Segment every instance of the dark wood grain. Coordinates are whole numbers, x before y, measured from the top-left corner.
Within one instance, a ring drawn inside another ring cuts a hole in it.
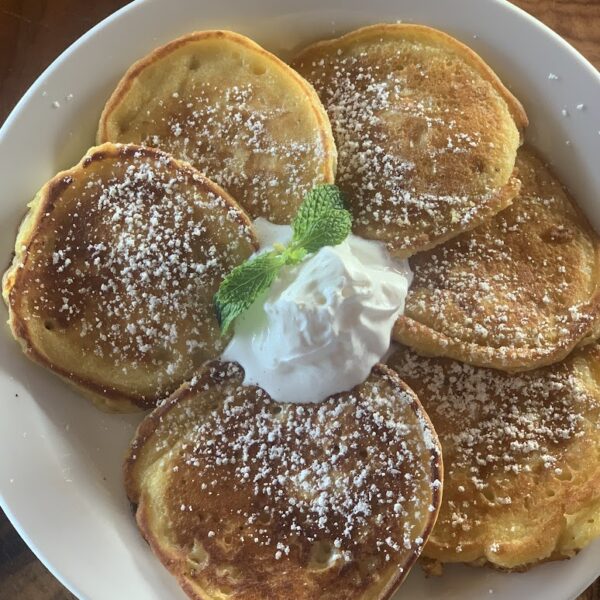
[[[101,19],[128,2],[122,0],[0,0],[0,124],[4,120],[17,101],[35,79],[60,52]],[[33,555],[0,510],[0,600],[73,600],[74,596],[67,592]],[[516,0],[516,4],[538,18],[563,36],[596,66],[600,69],[600,0]],[[579,600],[600,600],[600,579],[578,599]]]
[[[0,510],[0,600],[72,600],[76,598],[65,590],[61,584],[50,574],[24,543]]]
[[[0,0],[0,124],[4,121],[9,112],[26,90],[42,71],[68,46],[98,22],[128,2],[121,0]]]
[[[522,8],[543,22],[563,37],[577,49],[600,70],[600,0],[513,0],[513,3]]]

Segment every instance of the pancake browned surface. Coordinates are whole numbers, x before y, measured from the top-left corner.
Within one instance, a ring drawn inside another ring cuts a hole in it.
[[[156,400],[173,391],[206,360],[218,356],[226,341],[221,338],[211,300],[225,274],[252,253],[256,244],[249,220],[229,195],[192,168],[157,150],[107,144],[91,149],[78,165],[53,177],[37,194],[19,231],[16,243],[16,256],[3,281],[4,296],[9,308],[11,329],[29,357],[59,374],[107,409],[124,410],[155,406]]]
[[[438,521],[422,555],[439,562],[487,563],[503,569],[523,570],[540,561],[570,557],[600,534],[600,348],[595,344],[575,352],[563,362],[517,375],[472,366],[443,358],[423,358],[403,346],[391,357],[390,363],[421,398],[439,436],[445,463],[444,496]]]
[[[522,107],[479,56],[455,39],[437,30],[418,25],[388,24],[363,28],[336,39],[317,43],[304,50],[293,64],[316,88],[329,115],[339,153],[337,182],[347,194],[355,215],[355,232],[364,237],[386,241],[396,256],[407,256],[435,245],[477,225],[507,206],[518,192],[519,183],[513,176],[515,157],[527,119]]]
[[[162,148],[177,157],[186,160],[229,191],[252,217],[263,216],[276,223],[288,223],[294,215],[304,196],[315,184],[333,182],[335,174],[336,151],[328,118],[313,88],[286,64],[244,36],[228,31],[202,31],[181,37],[157,49],[136,63],[129,69],[108,101],[101,118],[97,137],[98,143],[107,141],[133,143]]]
[[[473,364],[508,370],[526,370],[562,360],[576,346],[597,337],[600,317],[600,240],[558,181],[538,157],[529,149],[521,149],[517,162],[519,175],[523,182],[521,193],[512,206],[482,226],[430,251],[410,258],[414,276],[407,300],[404,316],[399,319],[393,333],[395,339],[427,355],[447,356]]]
[[[189,385],[185,385],[140,424],[125,465],[126,490],[135,506],[138,524],[158,557],[177,578],[190,597],[200,599],[271,600],[304,599],[337,600],[389,598],[413,565],[435,521],[441,494],[441,458],[437,438],[414,393],[390,369],[378,364],[364,384],[317,404],[282,404],[273,402],[261,388],[242,385],[244,371],[234,363],[211,363]]]

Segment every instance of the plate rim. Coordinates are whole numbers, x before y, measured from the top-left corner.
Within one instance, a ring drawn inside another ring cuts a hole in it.
[[[101,20],[75,40],[68,46],[39,74],[10,111],[0,127],[0,145],[4,140],[7,131],[11,128],[13,122],[30,99],[43,85],[45,79],[57,69],[65,59],[77,51],[79,47],[85,43],[100,30],[108,26],[114,21],[119,20],[123,15],[144,5],[149,5],[156,0],[132,0]],[[16,517],[5,497],[2,485],[0,485],[0,507],[18,534],[44,566],[63,586],[80,600],[89,600],[89,596],[79,589],[78,585],[71,581],[54,567],[53,559],[39,549],[27,531]],[[548,35],[566,52],[584,66],[589,76],[593,77],[600,85],[600,71],[578,50],[565,39],[550,27],[520,7],[507,0],[485,0],[491,4],[496,4],[526,20],[531,26],[542,30]],[[600,563],[597,573],[586,581],[580,580],[580,590],[567,600],[574,600],[595,581],[600,577]]]

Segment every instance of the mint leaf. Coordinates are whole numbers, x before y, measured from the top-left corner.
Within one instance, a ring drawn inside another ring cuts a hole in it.
[[[275,279],[280,268],[285,262],[281,254],[274,252],[269,252],[257,256],[237,266],[226,276],[214,298],[214,304],[217,318],[223,334],[227,332],[231,324],[237,316],[246,311],[261,293],[268,289]]]
[[[352,222],[351,213],[345,209],[343,195],[335,185],[325,184],[314,187],[306,196],[292,224],[293,234],[292,240],[287,247],[276,245],[274,250],[257,256],[236,267],[226,276],[214,298],[215,311],[222,333],[226,333],[234,320],[251,306],[260,295],[271,286],[282,266],[298,264],[309,254],[316,252],[322,247],[338,245],[350,234]]]
[[[313,188],[306,196],[292,224],[293,231],[292,246],[304,248],[308,253],[313,253],[325,246],[335,246],[342,242],[351,231],[352,219],[350,212],[345,209],[343,196],[337,185],[325,184]]]

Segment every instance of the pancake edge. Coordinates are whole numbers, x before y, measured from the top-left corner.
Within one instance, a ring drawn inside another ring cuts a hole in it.
[[[138,153],[148,157],[166,157],[174,163],[175,167],[199,178],[224,200],[230,207],[236,210],[240,224],[246,226],[251,234],[254,248],[258,250],[258,242],[252,228],[252,223],[247,215],[230,194],[186,162],[174,158],[160,150],[129,144],[114,144],[109,142],[90,148],[76,165],[58,173],[45,183],[28,205],[28,209],[20,224],[15,243],[14,258],[2,277],[2,294],[9,313],[8,323],[12,334],[19,343],[28,358],[51,371],[73,386],[82,394],[93,401],[98,408],[107,412],[137,412],[154,407],[158,397],[147,398],[105,387],[89,379],[78,376],[68,370],[53,363],[41,352],[33,344],[25,321],[13,307],[11,296],[18,284],[20,267],[27,262],[27,251],[38,230],[39,224],[50,214],[65,185],[65,178],[77,176],[83,168],[95,161]]]
[[[193,32],[179,37],[155,49],[134,63],[124,74],[104,106],[100,119],[96,136],[96,143],[99,144],[110,141],[107,129],[109,120],[116,109],[123,101],[136,78],[148,67],[189,43],[198,42],[210,39],[220,39],[235,43],[271,62],[274,67],[287,74],[306,95],[310,102],[313,114],[317,121],[319,133],[324,150],[321,171],[324,183],[334,183],[337,166],[337,151],[329,118],[314,87],[295,70],[276,56],[262,47],[246,36],[227,30],[206,30]]]
[[[588,302],[590,318],[590,323],[571,324],[568,336],[561,337],[561,343],[567,338],[567,343],[557,344],[552,352],[540,352],[530,346],[519,348],[505,346],[499,347],[492,347],[464,341],[457,337],[448,336],[415,319],[403,315],[398,318],[392,330],[392,339],[411,348],[417,353],[430,357],[445,357],[479,367],[496,369],[513,373],[524,372],[557,363],[564,359],[573,351],[593,343],[600,337],[600,275],[596,280],[596,287]],[[595,257],[597,269],[600,273],[600,237],[580,207],[540,153],[532,146],[525,147],[534,157],[543,162],[550,175],[562,188],[571,206],[585,227],[595,239]],[[499,349],[508,348],[506,352]]]
[[[436,543],[435,538],[430,537],[420,558],[420,563],[427,576],[442,576],[445,565],[456,564],[463,564],[475,567],[486,567],[499,572],[512,573],[524,573],[539,565],[572,558],[600,536],[600,472],[596,472],[596,478],[589,478],[569,496],[563,496],[563,502],[556,514],[545,524],[544,531],[545,537],[543,542],[546,546],[542,552],[535,556],[535,544],[540,545],[539,532],[529,534],[528,539],[523,536],[515,542],[502,541],[502,554],[495,551],[489,552],[489,544],[482,543],[480,539],[468,541],[460,541],[461,551],[456,550],[456,543]],[[589,394],[600,400],[600,344],[590,348],[581,349],[567,358],[573,369],[590,369],[590,365],[595,367],[596,373],[591,375],[590,381],[584,381],[583,386]],[[579,538],[580,544],[573,544],[572,532],[577,531],[577,524],[592,518],[596,523],[595,531]],[[577,519],[574,525],[569,522],[569,517]],[[487,519],[486,522],[493,523],[495,519]]]
[[[138,451],[143,445],[149,442],[164,416],[180,402],[215,380],[212,375],[213,370],[221,368],[228,363],[212,361],[205,364],[201,373],[194,385],[186,381],[160,406],[147,415],[139,425],[128,448],[123,465],[123,475],[125,491],[134,512],[137,524],[144,538],[160,561],[175,578],[181,587],[191,600],[213,600],[204,594],[189,579],[184,576],[179,567],[183,555],[175,551],[165,550],[153,534],[147,514],[145,501],[139,481],[135,471]],[[442,502],[444,469],[441,445],[431,421],[415,393],[400,377],[396,371],[384,364],[378,362],[371,371],[389,377],[394,383],[411,397],[410,407],[422,424],[433,433],[436,450],[431,450],[429,463],[432,482],[438,480],[441,485],[432,488],[432,504],[436,509],[429,513],[429,518],[423,534],[426,541],[433,530],[438,517]],[[389,600],[402,584],[417,561],[422,554],[413,552],[403,571],[396,573],[396,577],[392,579],[377,598],[377,600]]]
[[[396,245],[390,242],[386,242],[386,247],[391,255],[397,258],[408,258],[418,253],[431,250],[438,246],[478,227],[494,217],[503,210],[509,207],[518,195],[521,187],[521,181],[517,178],[518,172],[514,169],[512,175],[507,183],[503,186],[497,189],[495,194],[486,202],[486,210],[479,211],[476,216],[471,219],[468,224],[458,231],[450,231],[443,235],[437,236],[430,234],[424,234],[422,237],[412,241],[409,247],[404,246],[396,250]]]
[[[380,23],[362,27],[335,38],[318,41],[307,46],[296,55],[292,62],[294,64],[302,60],[304,55],[317,49],[344,44],[359,42],[379,34],[394,35],[404,39],[432,40],[449,48],[477,71],[485,80],[489,82],[507,104],[510,113],[520,134],[522,144],[524,129],[528,126],[529,122],[527,115],[521,103],[503,83],[498,76],[482,57],[464,43],[449,34],[435,28],[426,25],[399,23]]]
[[[298,53],[292,61],[292,66],[301,62],[305,55],[324,48],[343,46],[375,38],[379,35],[395,36],[399,39],[413,39],[423,42],[432,41],[435,45],[447,48],[478,72],[481,77],[490,84],[505,103],[519,134],[521,146],[524,141],[524,131],[529,123],[527,115],[521,103],[508,89],[492,69],[476,52],[454,37],[440,30],[424,25],[396,23],[382,23],[367,26],[354,30],[339,37],[318,41],[307,46]],[[440,236],[431,232],[411,241],[408,247],[391,243],[387,243],[388,251],[397,258],[407,258],[417,253],[429,250],[449,240],[477,227],[510,205],[521,190],[517,169],[513,167],[513,172],[505,184],[493,190],[493,195],[487,200],[485,209],[480,211],[472,220],[458,231],[454,230]]]

